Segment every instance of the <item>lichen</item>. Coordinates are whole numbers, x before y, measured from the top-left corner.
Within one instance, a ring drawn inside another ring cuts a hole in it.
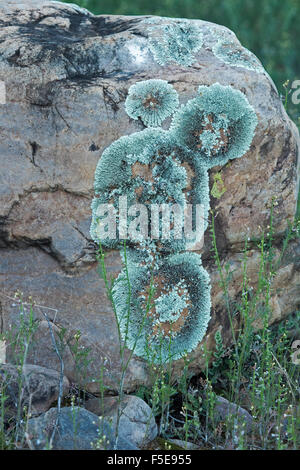
[[[117,231],[115,240],[98,237],[99,222],[105,223],[99,218],[98,209],[104,203],[109,203],[116,214],[120,211],[119,198],[126,196],[128,205],[139,204],[146,210],[151,231],[155,215],[152,211],[153,205],[177,206],[184,209],[190,204],[193,208],[201,204],[204,208],[204,229],[206,229],[210,202],[208,169],[226,163],[231,159],[241,157],[249,149],[257,122],[256,114],[246,98],[240,91],[217,83],[211,86],[200,86],[197,95],[176,111],[169,131],[153,127],[121,138],[111,144],[103,153],[95,172],[95,197],[92,203],[92,215],[91,235],[94,240],[108,247],[123,247],[123,238]],[[171,216],[170,239],[163,239],[161,225],[154,239],[141,231],[136,238],[129,238],[127,242],[126,268],[121,272],[113,287],[113,297],[121,333],[127,347],[134,350],[135,355],[145,358],[149,356],[157,362],[177,359],[196,348],[206,331],[210,316],[210,279],[201,262],[201,256],[191,252],[182,252],[192,248],[194,240],[189,238],[176,223],[180,216],[174,212]],[[131,88],[126,103],[126,109],[135,119],[139,117],[150,125],[161,123],[166,115],[168,104],[163,113],[151,118],[141,114],[141,107],[148,96],[149,82],[159,82],[154,80],[147,82],[142,82]],[[216,173],[211,195],[218,198],[226,190],[221,175]],[[148,306],[148,293],[154,287],[154,297]],[[170,86],[163,81],[165,92],[170,93]],[[128,215],[128,224],[133,220]]]
[[[179,103],[177,92],[173,87],[164,80],[156,79],[150,79],[152,80],[142,81],[131,86],[125,103],[125,108],[128,115],[136,120],[140,118],[147,127],[157,127],[168,117],[173,114]]]
[[[151,224],[151,205],[170,204],[171,225],[177,216],[171,210],[173,206],[177,204],[184,210],[185,204],[200,204],[204,206],[205,227],[207,223],[209,204],[209,184],[207,171],[202,168],[189,150],[175,143],[170,133],[161,129],[144,129],[146,130],[123,137],[113,143],[104,151],[96,169],[94,186],[95,196],[92,202],[92,215],[91,236],[95,241],[99,241],[98,225],[101,221],[97,213],[99,207],[104,203],[113,205],[117,214],[119,210],[119,196],[126,196],[128,206],[132,204],[142,204],[149,209],[149,218]],[[171,252],[184,251],[187,241],[181,233],[181,238],[176,236],[175,227],[170,231],[170,239],[162,240],[160,235],[156,246],[157,250]],[[117,233],[116,239],[112,240],[108,237],[100,240],[103,245],[111,248],[123,246],[123,241]],[[128,217],[128,222],[134,219]],[[149,240],[148,245],[154,245]]]
[[[209,87],[205,86],[199,86],[198,95],[195,99],[188,101],[186,105],[182,106],[174,116],[171,127],[174,137],[181,145],[185,145],[188,149],[194,152],[203,165],[207,168],[227,163],[229,159],[233,159],[241,157],[248,151],[253,138],[255,128],[257,124],[257,118],[245,95],[229,86],[223,86],[217,83]]]
[[[265,72],[261,64],[254,54],[245,48],[237,44],[238,43],[229,39],[221,39],[217,41],[212,50],[216,57],[225,63],[232,66],[244,68],[253,71],[260,73]]]
[[[199,27],[189,21],[183,19],[175,21],[169,20],[169,23],[156,26],[148,29],[154,32],[153,37],[150,38],[150,49],[156,62],[163,66],[174,62],[183,66],[191,66],[195,61],[195,53],[203,46],[203,36]]]
[[[150,354],[155,362],[179,359],[184,354],[194,350],[202,339],[206,331],[210,316],[210,281],[208,273],[202,266],[201,257],[194,253],[174,254],[167,258],[162,259],[160,265],[154,272],[153,276],[155,292],[154,297],[154,305],[145,317],[145,310],[151,274],[148,267],[141,268],[133,263],[129,263],[128,270],[131,288],[130,303],[130,315],[128,315],[128,303],[129,299],[128,284],[124,270],[119,276],[114,286],[113,297],[120,326],[121,333],[129,349],[135,348],[135,354],[146,359]],[[175,306],[170,305],[175,299]]]
[[[188,298],[188,291],[184,282],[182,280],[172,288],[168,293],[164,293],[159,296],[155,301],[155,309],[158,317],[155,324],[163,323],[167,322],[172,323],[176,322],[180,317],[183,310],[189,306],[187,302]]]

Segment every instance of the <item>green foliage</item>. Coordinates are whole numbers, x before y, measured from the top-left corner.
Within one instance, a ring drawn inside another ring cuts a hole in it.
[[[125,108],[128,115],[134,119],[140,118],[146,126],[153,127],[157,127],[169,116],[173,114],[179,103],[177,93],[173,86],[164,80],[156,79],[138,82],[130,87],[125,104]]]
[[[213,177],[213,185],[211,191],[211,195],[215,198],[220,199],[225,192],[226,192],[226,188],[222,179],[222,176],[220,172],[217,172]]]
[[[224,354],[225,356],[225,351],[222,338],[221,330],[218,330],[215,334],[215,339],[216,349],[214,353],[214,360],[212,363],[212,369],[220,367],[221,363],[222,365]]]

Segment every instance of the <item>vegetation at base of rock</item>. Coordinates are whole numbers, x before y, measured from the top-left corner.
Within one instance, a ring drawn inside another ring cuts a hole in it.
[[[275,257],[271,206],[270,229],[254,242],[260,249],[260,276],[254,290],[250,289],[250,281],[248,271],[248,240],[245,241],[242,263],[244,273],[240,289],[240,299],[235,302],[229,295],[233,276],[229,266],[221,266],[214,231],[214,218],[210,229],[215,262],[220,270],[220,280],[228,308],[228,320],[233,326],[233,346],[225,345],[221,328],[215,332],[216,351],[207,350],[204,342],[202,352],[206,366],[201,374],[195,376],[190,367],[190,361],[186,355],[183,359],[184,365],[181,375],[172,375],[172,357],[168,363],[164,360],[157,363],[150,354],[147,359],[151,378],[151,386],[142,386],[134,393],[147,402],[152,410],[150,418],[155,417],[159,431],[159,437],[142,448],[168,450],[183,449],[193,444],[202,449],[248,449],[252,450],[267,449],[298,449],[300,445],[300,427],[299,392],[300,368],[292,359],[294,341],[299,337],[300,312],[296,312],[280,322],[269,326],[272,310],[270,303],[270,291],[279,261],[291,243],[300,238],[300,220],[296,218],[280,242],[281,254]],[[31,408],[19,407],[7,421],[6,412],[8,391],[2,382],[0,405],[0,449],[20,449],[32,445],[19,423],[30,420]],[[21,371],[26,359],[26,351],[34,336],[35,326],[34,303],[30,300],[32,306],[29,317],[23,315],[25,301],[19,295],[16,299],[20,306],[20,328],[16,333],[14,346],[16,351],[15,359]],[[79,388],[74,384],[69,394],[63,401],[63,407],[73,407],[75,420],[77,411],[87,407],[90,400],[96,400],[95,396]],[[99,252],[99,259],[108,294],[113,301],[112,292],[116,281],[108,277],[105,264],[105,252]],[[100,369],[98,379],[99,385],[99,408],[104,415],[105,388],[103,382],[103,374]],[[124,353],[127,347],[120,337],[120,346],[123,356],[122,370],[125,375],[133,354],[127,359]],[[119,394],[115,401],[120,404],[124,399],[124,383],[121,376]],[[100,429],[99,437],[94,445],[98,449],[105,448],[105,442]],[[146,315],[149,311],[154,293],[151,283],[147,300]],[[23,396],[23,384],[20,378],[20,396]],[[119,442],[128,445],[123,439],[122,429]],[[1,339],[12,340],[11,336],[2,335]],[[120,407],[119,423],[123,412]],[[127,258],[126,246],[123,257]]]

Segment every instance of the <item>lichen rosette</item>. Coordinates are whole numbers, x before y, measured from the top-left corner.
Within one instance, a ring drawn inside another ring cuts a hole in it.
[[[156,62],[163,66],[170,63],[174,63],[186,67],[191,66],[195,61],[195,55],[202,46],[203,44],[203,35],[199,27],[195,24],[183,19],[179,20],[172,20],[170,19],[168,24],[154,26],[149,30],[153,33],[150,36],[150,49]]]
[[[179,104],[178,95],[175,89],[167,81],[158,79],[151,79],[146,81],[141,81],[131,86],[125,103],[125,108],[128,115],[132,118],[136,120],[140,118],[146,127],[158,127],[165,119],[173,114]]]
[[[201,256],[188,250],[195,250],[195,245],[177,225],[178,215],[172,212],[169,237],[164,239],[160,223],[157,237],[153,239],[152,226],[154,216],[150,210],[155,205],[186,207],[189,203],[194,209],[197,204],[203,206],[204,230],[206,229],[209,207],[209,186],[208,169],[244,155],[248,150],[252,141],[257,123],[257,117],[245,95],[229,86],[223,86],[217,83],[211,86],[200,86],[196,97],[182,106],[175,114],[169,131],[154,127],[161,124],[165,118],[173,113],[178,103],[176,91],[162,80],[150,80],[131,86],[126,103],[126,111],[135,119],[141,118],[145,124],[153,127],[115,141],[103,152],[95,173],[95,196],[92,203],[92,215],[91,235],[94,240],[108,247],[123,247],[125,241],[118,232],[114,240],[99,237],[99,209],[103,203],[108,203],[118,214],[120,197],[126,196],[126,205],[140,204],[140,211],[145,208],[147,233],[140,231],[137,238],[127,238],[123,261],[126,265],[114,284],[113,297],[121,333],[127,347],[138,356],[160,362],[178,359],[196,348],[206,332],[210,316],[210,279],[201,262]],[[183,28],[174,41],[171,37],[178,25],[165,28],[166,60],[172,48],[181,44],[176,61],[180,61],[187,39]],[[162,107],[160,111],[152,109],[159,96],[154,94],[153,81],[157,84],[156,90],[165,90],[166,94],[159,103]],[[186,49],[195,50],[201,45],[192,44]],[[128,225],[135,219],[128,211]],[[172,61],[177,54],[173,50]],[[187,53],[187,62],[192,56]]]
[[[218,59],[231,66],[243,68],[259,73],[263,73],[264,71],[263,66],[254,54],[234,41],[227,38],[228,39],[220,39],[214,46],[212,50],[215,55]]]
[[[207,171],[194,158],[192,152],[174,142],[169,133],[161,129],[145,129],[144,131],[123,137],[113,143],[104,151],[96,169],[95,178],[95,196],[92,203],[92,219],[91,232],[92,238],[96,241],[100,240],[103,245],[111,248],[123,246],[124,241],[117,231],[116,238],[112,240],[108,237],[100,237],[98,229],[102,219],[98,216],[98,208],[104,203],[113,205],[118,218],[120,197],[126,196],[127,208],[135,204],[142,204],[148,210],[149,224],[147,237],[152,238],[152,240],[146,240],[143,234],[137,239],[128,238],[128,243],[133,245],[138,243],[142,246],[147,245],[152,249],[155,244],[155,251],[163,251],[168,253],[186,250],[186,243],[193,239],[186,240],[183,229],[177,224],[187,204],[194,205],[198,204],[203,207],[204,229],[207,225],[209,202],[209,184]],[[167,238],[163,236],[161,221],[159,225],[159,232],[153,241],[152,223],[154,205],[158,206],[163,205],[169,207],[170,232]],[[128,215],[128,224],[133,220],[133,216]]]
[[[211,86],[199,86],[198,95],[195,99],[188,101],[186,105],[182,106],[174,116],[171,129],[175,140],[195,153],[195,157],[200,161],[203,167],[210,168],[217,165],[223,165],[231,159],[240,158],[249,150],[257,123],[257,117],[254,110],[243,93],[228,86],[223,86],[217,83]]]
[[[151,271],[146,263],[138,263],[136,257],[133,262],[131,258],[132,254],[128,256],[128,273],[131,289],[129,297],[128,280],[123,270],[114,285],[113,296],[122,337],[128,348],[133,350],[136,355],[145,358],[150,358],[155,362],[169,361],[179,359],[184,354],[194,350],[202,339],[206,331],[210,316],[210,280],[208,274],[202,265],[200,256],[190,252],[172,255],[161,260]],[[152,288],[152,295],[149,302],[149,295]]]

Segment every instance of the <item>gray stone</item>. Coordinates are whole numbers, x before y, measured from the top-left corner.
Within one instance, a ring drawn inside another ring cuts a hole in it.
[[[60,370],[60,362],[52,342],[51,328],[52,330],[56,344],[64,363],[64,372],[71,382],[76,382],[78,377],[76,375],[76,362],[67,343],[67,338],[62,337],[60,328],[53,323],[48,324],[47,320],[41,320],[35,330],[28,349],[27,362],[50,368],[56,370]],[[10,356],[12,352],[8,346],[8,353]]]
[[[56,428],[57,412],[57,408],[52,408],[46,413],[37,418],[33,418],[28,421],[26,437],[27,443],[31,449],[40,450],[50,449],[63,450],[89,450],[94,449],[109,450],[113,449],[120,450],[138,450],[136,446],[129,441],[120,436],[116,445],[115,435],[108,422],[100,418],[96,415],[80,407],[65,407],[61,409],[59,416],[59,423]],[[55,434],[52,433],[55,428]]]
[[[7,398],[5,402],[5,418],[15,417],[20,409],[22,414],[22,409],[26,406],[28,415],[36,415],[47,411],[50,407],[58,398],[59,394],[60,374],[54,370],[47,369],[36,365],[25,364],[23,368],[10,364],[0,364],[0,389]],[[67,395],[69,388],[69,383],[66,377],[63,377],[62,390],[62,398]]]
[[[298,131],[287,115],[273,82],[261,67],[256,71],[230,65],[221,60],[213,52],[217,37],[230,40],[232,51],[242,51],[241,46],[234,34],[225,27],[198,20],[190,20],[202,30],[204,45],[195,55],[195,62],[187,68],[175,63],[161,67],[154,59],[149,47],[152,26],[145,22],[145,17],[93,15],[86,10],[69,4],[39,0],[23,2],[17,0],[0,3],[0,78],[6,85],[6,104],[0,106],[0,156],[1,174],[0,197],[0,282],[2,311],[0,325],[2,332],[18,321],[18,310],[6,296],[12,297],[17,289],[23,290],[25,297],[32,295],[37,304],[57,309],[50,318],[58,328],[67,328],[70,345],[77,330],[81,331],[79,346],[90,350],[88,363],[78,381],[94,393],[99,393],[100,366],[104,368],[105,386],[116,392],[120,373],[118,338],[112,309],[106,296],[103,282],[96,273],[95,250],[88,231],[95,168],[103,150],[118,138],[143,129],[142,122],[129,119],[124,106],[129,87],[137,81],[159,77],[172,83],[183,103],[194,97],[199,85],[209,85],[216,82],[242,90],[255,110],[259,121],[251,148],[243,158],[232,161],[228,165],[210,170],[210,186],[213,185],[215,173],[220,172],[226,191],[219,200],[211,196],[211,207],[217,211],[216,236],[222,266],[229,265],[233,272],[229,288],[230,299],[237,300],[240,295],[242,274],[241,254],[245,237],[254,237],[268,228],[271,198],[276,197],[278,202],[274,209],[274,238],[277,244],[295,213],[299,182]],[[294,247],[280,266],[272,286],[272,323],[299,309],[299,242],[294,242]],[[219,274],[210,253],[209,233],[206,233],[202,259],[212,279],[212,317],[205,341],[209,350],[214,348],[214,333],[222,326],[222,336],[226,347],[233,343],[223,294],[219,284]],[[148,381],[146,365],[134,356],[125,377],[125,391],[131,391]],[[251,280],[255,288],[259,266],[259,253],[255,244],[249,243]],[[122,266],[118,253],[110,252],[107,257],[109,274],[116,276]],[[190,354],[191,369],[198,373],[204,363],[200,347]],[[71,381],[79,375],[71,357],[66,372]],[[35,361],[42,357],[43,342],[37,341]],[[156,17],[153,21],[159,30],[169,19]],[[183,360],[173,365],[175,374],[183,368]],[[39,321],[44,318],[39,308],[34,311]]]
[[[199,450],[200,448],[199,446],[193,443],[188,441],[184,441],[179,439],[168,439],[168,443],[169,442],[174,445],[186,450]],[[165,448],[164,450],[166,450]]]
[[[229,421],[234,423],[238,426],[245,426],[246,432],[250,433],[254,428],[254,422],[252,417],[248,411],[241,407],[229,401],[223,397],[218,396],[216,400],[214,411],[214,415],[216,420],[225,421],[229,420]]]
[[[125,440],[129,440],[135,444],[136,446],[141,448],[156,438],[158,431],[156,423],[151,409],[141,398],[134,396],[125,396],[120,406],[121,414],[119,425],[119,435],[123,437]],[[107,418],[111,424],[113,429],[116,430],[118,407],[118,399],[115,397],[104,397],[103,401],[97,398],[88,400],[85,406],[88,410],[100,416]]]

